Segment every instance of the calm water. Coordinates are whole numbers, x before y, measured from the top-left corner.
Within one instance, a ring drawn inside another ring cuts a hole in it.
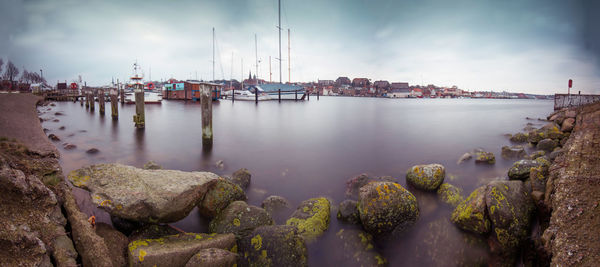
[[[133,125],[134,105],[119,105],[120,119],[116,121],[111,120],[109,104],[104,118],[99,115],[97,103],[95,112],[91,113],[77,103],[61,102],[40,117],[47,118],[59,118],[59,122],[45,121],[42,126],[59,136],[63,141],[77,145],[77,149],[66,151],[57,143],[65,173],[88,164],[115,162],[141,167],[146,161],[153,160],[167,169],[202,170],[228,175],[240,168],[248,168],[252,174],[252,182],[248,191],[249,203],[258,206],[269,195],[285,196],[294,206],[311,197],[326,196],[333,200],[335,206],[344,199],[345,181],[361,173],[368,173],[375,176],[394,176],[404,187],[406,169],[415,164],[440,163],[446,167],[447,180],[463,188],[466,196],[478,186],[492,179],[505,176],[512,162],[500,158],[501,147],[510,143],[503,134],[521,131],[528,122],[541,127],[542,122],[525,118],[543,118],[552,111],[554,102],[535,100],[441,99],[392,99],[321,97],[320,101],[278,102],[231,102],[227,100],[213,103],[213,120],[214,142],[212,152],[202,152],[200,106],[198,102],[164,101],[162,105],[146,105],[146,129],[138,132]],[[419,265],[428,263],[413,258],[414,248],[424,244],[414,233],[425,230],[429,222],[449,215],[450,210],[438,204],[434,194],[423,194],[412,190],[420,202],[421,217],[410,233],[393,243],[379,249],[393,265],[403,264]],[[329,231],[319,241],[309,247],[309,259],[312,266],[334,264],[328,248],[335,247],[335,233],[342,227],[348,227],[337,222],[334,208]],[[455,164],[459,156],[475,148],[482,148],[496,154],[497,163],[492,166],[475,165],[473,160],[461,165]],[[174,225],[186,231],[206,231],[206,222],[194,210],[188,217]],[[106,212],[93,208],[86,194],[78,192],[80,205],[85,213],[96,215],[99,221],[110,222]],[[85,150],[97,147],[101,152],[96,155],[86,155]],[[218,169],[214,163],[220,160],[224,160],[224,169]],[[65,116],[54,116],[55,111],[63,111]]]

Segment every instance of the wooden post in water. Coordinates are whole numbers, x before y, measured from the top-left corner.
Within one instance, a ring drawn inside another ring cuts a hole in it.
[[[95,109],[95,93],[93,89],[90,92],[90,111],[94,111]]]
[[[125,103],[125,94],[124,89],[120,89],[120,100],[122,104]]]
[[[232,104],[235,100],[235,87],[233,87],[232,90]]]
[[[141,84],[135,84],[134,92],[135,96],[136,111],[136,115],[134,115],[133,119],[136,128],[141,129],[145,128],[145,113],[144,96],[143,85]]]
[[[85,100],[85,105],[86,109],[89,109],[90,107],[90,102],[89,98],[90,98],[89,92],[87,89],[83,91],[83,93]]]
[[[259,103],[258,102],[258,88],[255,88],[255,104]]]
[[[310,92],[309,94],[308,90],[305,91],[305,95],[307,98],[307,100],[310,100]]]
[[[117,105],[118,101],[118,92],[116,88],[112,88],[110,91],[111,112],[112,119],[114,120],[118,120],[118,109]]]
[[[317,89],[317,100],[319,100],[319,89]]]
[[[299,100],[298,99],[297,89],[296,91],[295,89],[295,101]]]
[[[98,93],[99,107],[100,115],[104,115],[105,113],[105,97],[104,90],[99,88]]]
[[[279,87],[278,92],[278,101],[281,102],[281,90]]]
[[[208,149],[212,148],[213,139],[212,124],[212,109],[211,88],[215,86],[211,84],[201,83],[200,86],[201,117],[202,131],[202,137],[203,149]]]

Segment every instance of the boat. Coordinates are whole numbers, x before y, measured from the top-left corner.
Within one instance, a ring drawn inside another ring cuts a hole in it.
[[[248,90],[244,89],[246,90],[230,90],[223,93],[223,94],[226,98],[243,101],[256,101],[256,97],[254,93],[252,91]],[[266,93],[259,91],[258,100],[260,101],[271,100],[272,98]],[[233,99],[232,97],[232,92],[234,95]]]
[[[133,74],[130,78],[131,82],[132,83],[128,86],[134,89],[130,91],[125,94],[125,104],[135,104],[135,91],[144,91],[144,104],[161,104],[162,99],[162,95],[149,89],[144,89],[143,76],[137,72],[140,68],[137,61],[133,64],[134,69]]]
[[[252,91],[258,89],[258,91],[268,95],[270,100],[278,100],[280,96],[282,100],[302,100],[305,98],[305,94],[307,93],[305,88],[301,86],[291,84],[269,83],[254,85],[250,85],[248,90]]]

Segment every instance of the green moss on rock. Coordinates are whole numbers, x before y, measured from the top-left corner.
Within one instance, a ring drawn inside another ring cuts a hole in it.
[[[476,157],[475,162],[481,164],[495,164],[495,158],[494,154],[490,152],[480,151],[476,153]]]
[[[251,234],[238,241],[241,257],[239,262],[240,266],[308,266],[307,255],[307,250],[305,241],[298,233],[296,228],[288,225],[274,225],[272,226],[262,226],[253,230]]]
[[[491,228],[490,221],[486,213],[486,208],[485,197],[486,187],[482,186],[474,190],[467,199],[461,202],[454,210],[451,217],[451,221],[460,228],[464,230],[479,234],[484,234],[489,232]]]
[[[443,183],[445,176],[445,167],[440,164],[430,164],[426,165],[416,165],[412,167],[407,171],[406,178],[407,183],[408,183],[419,189],[429,191],[434,191]]]
[[[445,183],[441,184],[437,191],[437,194],[441,201],[453,207],[455,207],[459,205],[463,200],[462,191],[462,189],[448,183]]]
[[[209,224],[209,232],[214,233],[234,233],[238,238],[248,233],[258,226],[268,225],[272,225],[273,221],[269,214],[264,209],[254,206],[249,205],[242,201],[236,201],[231,203],[228,207],[216,216]]]

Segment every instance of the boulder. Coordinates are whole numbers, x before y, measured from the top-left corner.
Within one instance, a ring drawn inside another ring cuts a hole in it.
[[[560,130],[560,126],[557,124],[552,122],[545,125],[541,128],[538,130],[540,130],[539,135],[544,139],[548,138],[553,139],[558,139],[562,138],[563,134]]]
[[[547,166],[541,165],[537,166],[530,169],[530,174],[529,179],[531,183],[531,187],[530,190],[544,192],[546,187],[546,183],[549,175],[549,171]]]
[[[227,180],[222,178],[218,178],[207,191],[202,201],[198,206],[200,214],[208,218],[212,218],[214,217],[231,203],[239,200],[244,202],[247,198],[243,190],[237,185]]]
[[[179,234],[180,232],[173,228],[168,225],[154,224],[150,224],[134,230],[128,237],[130,241],[136,240],[147,239],[157,239],[166,236]]]
[[[53,141],[60,141],[61,139],[59,137],[54,134],[50,134],[49,136],[48,134],[48,138]]]
[[[528,133],[528,142],[532,144],[536,144],[544,138],[541,133],[541,131],[536,129],[537,130],[533,130]]]
[[[100,164],[82,168],[69,173],[68,178],[74,186],[82,188],[91,192],[92,202],[114,216],[133,221],[155,223],[165,223],[174,222],[185,218],[194,207],[204,198],[207,191],[216,183],[218,176],[208,172],[187,172],[172,170],[146,170],[115,163],[113,164]]]
[[[100,150],[96,148],[93,148],[86,150],[86,153],[89,154],[96,154],[100,152]]]
[[[262,226],[257,228],[248,236],[243,238],[239,242],[240,255],[243,255],[239,262],[241,266],[308,266],[307,255],[308,257],[307,248],[304,239],[298,233],[295,227],[284,225],[276,225],[272,226]]]
[[[182,233],[182,234],[167,236],[157,239],[147,239],[135,240],[129,243],[128,248],[128,266],[183,266],[196,254],[202,249],[211,248],[217,248],[226,250],[230,250],[234,249],[236,242],[235,238],[233,234],[213,234],[191,233]]]
[[[241,168],[232,174],[231,181],[239,186],[243,189],[245,189],[250,185],[251,179],[251,173],[245,168]]]
[[[96,224],[95,231],[98,236],[102,237],[110,255],[110,259],[114,266],[127,266],[127,249],[129,241],[127,237],[122,233],[116,230],[111,226],[104,223],[100,222]]]
[[[562,124],[562,123],[566,118],[564,110],[559,112],[553,115],[549,118],[549,122],[550,121],[554,122],[558,124]]]
[[[562,149],[558,149],[553,151],[548,155],[549,160],[553,161],[558,157],[563,154],[564,154],[564,150]]]
[[[462,191],[462,189],[448,183],[445,183],[441,184],[437,191],[437,194],[441,201],[453,207],[455,207],[459,205],[463,200]]]
[[[59,130],[64,130],[67,128],[65,126],[61,126],[60,128],[59,126]]]
[[[341,242],[341,246],[336,246],[342,254],[340,259],[335,260],[343,266],[386,266],[387,260],[375,250],[375,247],[373,241],[373,237],[369,234],[363,231],[355,229],[342,229],[336,233],[337,241]]]
[[[209,232],[214,233],[234,233],[238,238],[249,234],[254,229],[260,226],[269,225],[273,225],[273,220],[264,209],[250,205],[243,201],[235,201],[230,204],[209,223]]]
[[[545,156],[546,154],[546,152],[542,150],[538,150],[526,156],[525,155],[525,159],[534,160],[539,157]]]
[[[337,215],[337,219],[341,221],[353,224],[360,224],[360,215],[358,209],[358,202],[356,201],[347,199],[347,200],[342,201],[339,205]]]
[[[461,202],[454,210],[451,216],[451,221],[460,228],[464,230],[479,234],[485,234],[489,232],[491,227],[489,218],[487,217],[486,210],[485,196],[486,194],[486,186],[482,186],[474,190],[467,199]]]
[[[504,146],[503,145],[501,154],[504,159],[512,159],[525,157],[526,153],[523,146],[518,145],[516,146]]]
[[[143,165],[143,169],[150,170],[156,170],[163,169],[162,166],[158,165],[157,163],[153,161],[149,161]]]
[[[261,203],[261,207],[266,210],[273,219],[276,224],[284,224],[288,217],[293,212],[292,207],[288,200],[283,197],[273,195],[268,197]]]
[[[494,154],[490,152],[480,151],[481,152],[477,152],[476,155],[475,163],[496,164],[495,163],[495,158]]]
[[[387,182],[372,182],[360,189],[359,200],[358,207],[361,221],[366,231],[378,238],[386,236],[392,236],[403,232],[414,224],[417,220],[419,216],[419,210],[417,201],[414,195],[397,183]]]
[[[537,147],[538,150],[543,150],[549,152],[553,151],[553,149],[557,147],[559,143],[558,142],[557,140],[547,138],[538,142],[536,147]]]
[[[434,191],[443,183],[445,176],[445,167],[440,164],[430,164],[426,165],[416,165],[412,167],[407,171],[406,178],[407,183],[415,187],[415,188],[427,191]]]
[[[396,182],[395,178],[389,176],[377,177],[370,177],[364,173],[349,179],[346,183],[346,196],[350,198],[356,199],[358,196],[360,188],[371,182],[376,181],[383,181]]]
[[[565,117],[568,118],[576,118],[577,115],[577,111],[575,110],[569,110],[565,111]]]
[[[71,150],[77,148],[77,146],[73,144],[67,143],[66,142],[63,146],[64,149],[67,150]]]
[[[516,143],[526,143],[528,140],[528,134],[519,132],[511,136],[510,141]]]
[[[329,200],[323,197],[313,198],[301,202],[296,210],[286,222],[286,225],[294,226],[298,229],[298,233],[308,242],[314,241],[318,237],[322,235],[329,227],[330,215],[330,204]]]
[[[459,159],[458,158],[457,165],[459,165],[464,162],[471,159],[472,158],[472,154],[468,152],[464,153]]]
[[[497,242],[499,246],[491,245],[493,254],[505,256],[511,256],[516,254],[516,250],[527,237],[530,225],[530,218],[534,208],[533,203],[522,181],[494,181],[489,183],[485,199],[489,218],[493,227],[492,234],[493,242]]]
[[[186,267],[225,267],[236,266],[237,262],[238,256],[237,254],[230,251],[225,250],[216,248],[208,248],[206,249],[202,249],[191,258],[185,266]]]
[[[537,160],[520,160],[514,163],[512,167],[509,169],[508,173],[508,177],[512,180],[524,180],[528,178],[529,178],[530,170],[533,167],[540,166],[540,164]]]
[[[575,123],[575,119],[573,118],[568,118],[564,120],[561,127],[561,131],[566,132],[570,132],[573,130]]]

